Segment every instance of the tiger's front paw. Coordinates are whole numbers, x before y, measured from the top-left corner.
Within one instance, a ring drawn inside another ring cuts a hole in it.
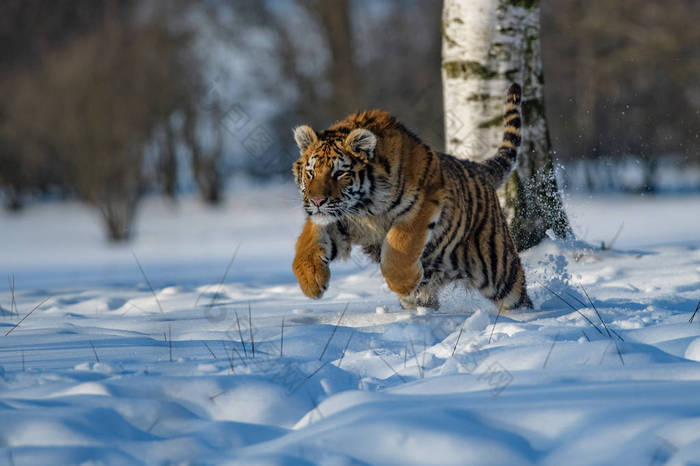
[[[297,254],[293,262],[293,270],[297,278],[300,287],[304,294],[310,298],[315,299],[320,299],[327,288],[330,276],[330,270],[327,264],[323,259],[325,257],[323,248],[319,247]]]
[[[403,297],[407,296],[413,292],[418,286],[423,277],[423,270],[420,262],[410,266],[402,267],[392,264],[381,264],[382,273],[390,289],[394,292]]]

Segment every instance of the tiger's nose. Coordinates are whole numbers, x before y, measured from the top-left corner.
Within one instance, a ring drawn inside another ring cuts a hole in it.
[[[319,207],[324,204],[327,200],[327,198],[325,197],[313,197],[309,199],[315,206]]]

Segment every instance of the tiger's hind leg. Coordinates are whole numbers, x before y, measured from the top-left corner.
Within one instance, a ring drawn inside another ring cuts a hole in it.
[[[524,271],[519,258],[515,252],[511,257],[506,257],[505,263],[507,263],[506,272],[488,285],[480,287],[479,290],[482,295],[493,302],[499,312],[507,312],[517,310],[532,309],[533,305],[527,293]]]
[[[495,306],[503,311],[525,310],[533,308],[533,304],[528,295],[527,292],[524,279],[522,281],[514,286],[509,293],[499,300],[494,300]]]
[[[493,249],[482,247],[478,244],[471,243],[469,252],[470,280],[472,288],[478,290],[480,294],[492,302],[500,312],[506,312],[518,309],[528,309],[534,307],[527,293],[524,271],[519,257],[511,243],[509,236],[501,235],[502,241],[499,245],[497,241],[491,243],[497,246]],[[490,243],[483,242],[481,245]]]
[[[519,257],[512,245],[506,245],[503,261],[504,269],[497,282],[497,292],[493,298],[493,301],[499,310],[506,311],[532,309],[533,305],[527,293],[525,274]]]

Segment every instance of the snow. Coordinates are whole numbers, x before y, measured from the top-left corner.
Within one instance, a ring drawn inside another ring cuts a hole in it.
[[[290,269],[294,241],[303,221],[293,186],[237,187],[221,209],[204,208],[194,199],[184,199],[174,206],[160,199],[147,199],[139,215],[135,240],[128,246],[105,246],[96,214],[74,203],[37,204],[19,215],[0,214],[0,278],[14,274],[17,314],[11,311],[11,292],[0,291],[2,344],[0,348],[0,462],[10,464],[122,464],[126,463],[269,464],[686,464],[700,457],[700,318],[688,322],[700,298],[700,218],[700,196],[572,198],[565,200],[580,241],[547,241],[523,255],[536,311],[499,316],[489,302],[457,288],[444,290],[441,310],[402,311],[376,268],[357,253],[348,263],[333,264],[330,289],[322,300],[310,301],[300,293]],[[14,325],[48,295],[50,299],[14,329]],[[153,287],[157,301],[134,261],[136,255]],[[600,250],[600,242],[608,244],[625,222],[612,250]],[[224,273],[239,244],[240,248],[225,279]],[[553,294],[557,293],[577,309],[572,309]]]

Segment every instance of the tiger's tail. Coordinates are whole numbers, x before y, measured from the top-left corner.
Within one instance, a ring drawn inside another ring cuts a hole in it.
[[[522,92],[520,85],[514,82],[508,90],[504,114],[504,131],[502,143],[498,149],[497,154],[483,162],[492,174],[495,182],[495,187],[498,188],[504,184],[508,179],[516,164],[518,149],[521,143],[520,129],[521,127],[521,116],[520,107]]]

